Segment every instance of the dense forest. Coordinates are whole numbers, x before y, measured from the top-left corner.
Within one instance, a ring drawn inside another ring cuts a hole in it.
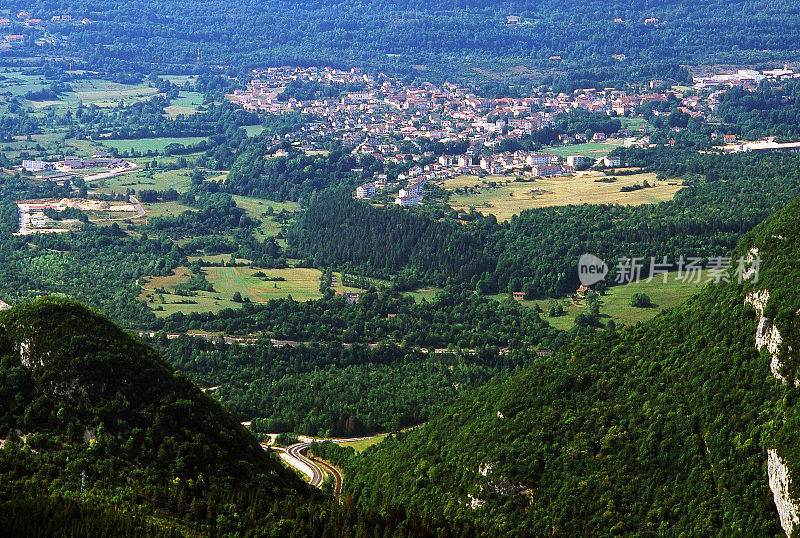
[[[549,359],[538,360],[530,369],[504,382],[493,382],[469,394],[421,428],[395,436],[357,457],[351,451],[324,444],[316,451],[343,464],[348,471],[348,489],[362,505],[397,502],[443,509],[448,517],[476,520],[504,533],[608,534],[737,533],[772,535],[781,532],[766,471],[767,449],[775,449],[793,476],[797,476],[797,390],[791,380],[796,378],[798,363],[791,350],[798,337],[797,263],[800,201],[795,201],[747,236],[735,250],[739,256],[757,247],[761,262],[758,282],[714,284],[682,306],[666,311],[650,322],[619,330],[605,330],[579,339]],[[777,350],[779,373],[790,382],[782,385],[770,372],[770,352],[754,347],[758,314],[745,300],[746,294],[764,289],[770,293],[764,314],[786,338]]]
[[[243,420],[252,420],[251,429],[258,433],[290,431],[309,435],[349,437],[382,431],[395,431],[427,421],[435,411],[464,392],[484,384],[494,377],[505,377],[528,364],[536,354],[523,350],[501,351],[488,346],[478,350],[448,350],[437,353],[422,349],[383,344],[371,349],[366,346],[343,346],[338,343],[275,347],[269,343],[244,345],[209,343],[202,339],[183,336],[177,339],[156,341],[156,345],[173,365],[201,386],[216,387],[212,395]]]

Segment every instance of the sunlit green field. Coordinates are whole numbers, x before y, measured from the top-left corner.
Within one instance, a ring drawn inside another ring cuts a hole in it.
[[[146,171],[141,169],[132,173],[103,179],[92,185],[101,192],[120,193],[125,193],[127,189],[131,188],[137,191],[147,189],[161,191],[172,188],[181,193],[187,191],[190,185],[190,170],[166,170]]]
[[[614,141],[595,143],[592,142],[566,146],[555,146],[542,148],[541,152],[557,155],[564,157],[571,155],[581,155],[594,158],[596,159],[608,155],[614,149],[622,145],[622,141]]]
[[[600,315],[604,323],[611,319],[618,323],[629,325],[648,320],[663,310],[680,304],[703,288],[706,283],[706,276],[701,273],[700,282],[689,282],[677,279],[677,273],[669,273],[665,284],[662,275],[648,282],[644,280],[627,284],[610,287],[606,294],[601,296]],[[552,300],[521,301],[525,306],[533,307],[537,305],[541,308],[543,317],[555,328],[568,330],[574,326],[574,320],[577,315],[586,311],[586,302],[562,298],[558,300],[565,308],[565,315],[557,317],[548,317],[547,313]],[[650,297],[655,306],[650,308],[638,308],[630,305],[631,297],[636,292],[645,293]],[[497,298],[506,298],[508,294],[500,294]]]
[[[173,117],[177,116],[181,114],[186,115],[193,114],[197,111],[199,106],[203,104],[203,95],[198,92],[194,92],[180,91],[177,99],[171,100],[170,105],[165,108],[165,112],[169,115]]]

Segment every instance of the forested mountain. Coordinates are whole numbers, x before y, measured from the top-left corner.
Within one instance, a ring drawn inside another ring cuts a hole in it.
[[[72,58],[76,53],[88,66],[119,70],[177,69],[195,65],[199,47],[201,67],[320,63],[412,72],[411,65],[418,65],[417,74],[466,79],[477,75],[473,68],[495,68],[521,64],[532,69],[574,67],[573,82],[583,88],[625,77],[686,77],[677,66],[692,63],[785,58],[796,49],[798,8],[794,1],[781,0],[767,4],[743,0],[728,2],[722,0],[643,2],[624,0],[578,2],[515,0],[500,3],[489,0],[441,0],[436,2],[367,0],[346,3],[272,0],[265,2],[249,0],[233,4],[210,0],[187,4],[179,1],[134,0],[130,2],[73,0],[57,3],[40,0],[10,0],[2,5],[15,13],[23,9],[44,20],[63,14],[72,15],[75,24],[58,24],[52,29],[61,37],[55,46],[56,54]],[[611,58],[619,53],[628,56],[623,63]]]
[[[4,450],[0,452],[0,499],[80,492],[82,473],[92,495],[138,497],[170,483],[182,489],[186,483],[199,493],[205,487],[224,489],[259,483],[265,494],[276,498],[294,490],[303,491],[303,485],[257,444],[232,415],[179,374],[145,344],[123,332],[104,317],[79,304],[45,297],[0,314],[2,356],[0,414]]]
[[[443,508],[447,517],[476,520],[502,532],[567,535],[650,534],[723,534],[776,535],[783,527],[789,535],[797,524],[798,493],[792,482],[800,472],[797,354],[800,327],[798,283],[800,279],[800,203],[797,199],[742,239],[734,255],[750,256],[744,280],[710,284],[700,295],[644,324],[618,330],[610,329],[584,337],[504,383],[490,383],[441,413],[425,427],[389,440],[356,457],[326,445],[317,450],[347,465],[349,489],[364,506],[388,501]]]

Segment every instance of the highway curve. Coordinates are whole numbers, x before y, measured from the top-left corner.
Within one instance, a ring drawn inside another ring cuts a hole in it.
[[[302,453],[311,443],[300,442],[287,447],[286,452],[292,457],[306,465],[312,472],[309,483],[315,487],[321,487],[324,480],[324,474],[321,468],[314,462],[308,458],[305,457]]]
[[[299,470],[309,477],[309,484],[315,487],[321,487],[327,471],[334,479],[334,497],[338,500],[340,499],[343,483],[343,476],[334,466],[322,461],[318,462],[304,456],[302,452],[308,448],[311,443],[307,442],[300,442],[285,448],[263,444],[262,447],[266,449],[270,448],[284,453],[290,461],[289,464],[293,467]]]

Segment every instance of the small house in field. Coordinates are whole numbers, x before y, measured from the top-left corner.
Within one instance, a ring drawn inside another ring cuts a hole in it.
[[[524,300],[525,296],[525,293],[520,291],[516,291],[512,293],[512,295],[513,299],[519,301]]]
[[[591,291],[591,288],[588,286],[582,284],[580,285],[579,285],[574,295],[575,299],[582,299],[586,297],[587,292]]]

